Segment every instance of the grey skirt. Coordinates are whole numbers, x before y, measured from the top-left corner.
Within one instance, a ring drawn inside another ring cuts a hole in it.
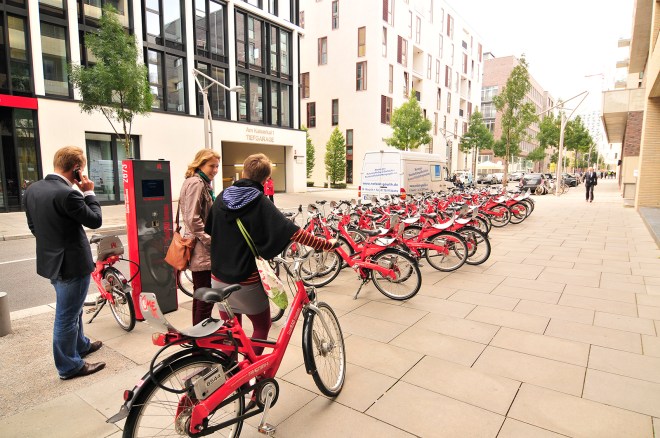
[[[269,306],[268,298],[262,286],[261,282],[249,285],[242,285],[240,290],[233,292],[228,301],[234,313],[253,315],[261,313],[266,310]],[[223,288],[231,285],[212,278],[211,285],[212,288]]]

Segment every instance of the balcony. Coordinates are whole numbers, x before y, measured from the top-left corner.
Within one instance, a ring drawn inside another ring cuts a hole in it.
[[[629,47],[631,43],[631,42],[630,38],[620,38],[618,41],[618,47],[620,48],[625,47]]]
[[[623,60],[617,61],[616,66],[616,68],[628,68],[628,67],[630,63],[630,59],[628,58],[627,58]]]
[[[622,143],[629,112],[643,111],[645,99],[645,88],[637,88],[635,89],[614,90],[603,92],[603,107],[602,114],[603,123],[609,143]]]
[[[627,84],[626,80],[616,80],[614,84],[615,89],[625,89],[627,85]]]

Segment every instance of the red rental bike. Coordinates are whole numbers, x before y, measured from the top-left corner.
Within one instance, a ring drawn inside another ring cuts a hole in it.
[[[93,235],[90,240],[90,244],[97,244],[97,258],[95,269],[92,273],[92,278],[98,289],[100,295],[94,302],[85,302],[85,306],[94,306],[87,313],[95,312],[88,322],[92,322],[107,302],[109,305],[114,319],[123,330],[130,331],[134,328],[136,320],[131,293],[132,289],[130,283],[134,277],[127,280],[121,272],[113,265],[121,260],[136,264],[129,260],[120,257],[124,252],[123,244],[117,236],[109,236]]]
[[[346,355],[342,332],[336,315],[328,304],[318,301],[314,287],[305,287],[300,276],[300,269],[306,258],[312,256],[312,250],[290,263],[282,258],[276,258],[295,282],[295,295],[290,306],[288,317],[275,341],[249,338],[225,300],[241,286],[232,285],[222,289],[200,288],[193,293],[195,298],[221,305],[230,318],[225,321],[210,318],[188,329],[178,330],[168,323],[159,308],[154,293],[140,294],[140,308],[147,321],[160,331],[151,337],[154,344],[162,347],[151,361],[149,370],[132,389],[124,392],[124,403],[119,412],[107,421],[113,423],[126,418],[123,434],[124,438],[163,436],[204,436],[221,431],[221,436],[234,438],[240,435],[244,420],[262,413],[258,431],[271,436],[275,431],[275,427],[266,423],[267,414],[278,400],[279,388],[275,377],[301,313],[303,317],[302,345],[305,367],[319,389],[325,396],[334,397],[341,393],[346,375]],[[159,361],[159,357],[167,350],[174,347],[182,347],[176,351]],[[259,346],[271,352],[257,355],[255,350]]]

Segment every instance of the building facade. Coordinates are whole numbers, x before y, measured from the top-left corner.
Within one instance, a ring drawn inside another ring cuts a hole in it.
[[[432,142],[416,151],[434,153],[439,159],[446,160],[451,170],[469,168],[470,156],[458,151],[458,142],[465,131],[472,111],[479,106],[482,69],[482,43],[473,30],[444,2],[427,0],[303,0],[301,4],[301,26],[307,23],[301,43],[301,113],[317,152],[311,180],[318,184],[326,180],[324,160],[327,142],[333,130],[338,127],[346,139],[346,183],[358,185],[365,151],[380,150],[385,146],[384,139],[392,135],[391,118],[393,110],[403,104],[411,94],[416,97],[426,118],[432,122]]]
[[[623,197],[632,201],[637,209],[644,207],[660,207],[660,48],[657,43],[660,32],[660,3],[652,0],[636,0],[632,25],[632,37],[628,40],[620,40],[619,46],[629,47],[629,58],[618,62],[617,66],[627,66],[627,79],[617,82],[618,89],[604,92],[603,103],[603,121],[609,143],[621,143],[621,157],[618,175],[621,192]]]
[[[481,96],[481,109],[485,123],[497,140],[502,136],[501,115],[497,112],[493,99],[504,88],[513,68],[519,64],[519,60],[515,56],[495,57],[490,53],[485,55],[483,81]],[[518,171],[530,171],[534,164],[526,160],[526,156],[540,144],[535,140],[539,130],[539,123],[533,123],[528,129],[529,139],[520,145],[521,155],[509,163],[509,172]],[[526,98],[536,106],[536,115],[552,108],[556,103],[553,97],[539,85],[531,75],[529,76],[531,87]],[[503,158],[494,156],[493,150],[482,150],[478,158],[479,162],[489,161],[494,162],[503,162]],[[541,167],[545,170],[548,158]]]
[[[121,161],[127,155],[111,125],[101,114],[82,114],[79,105],[80,94],[69,84],[68,64],[92,65],[95,59],[84,44],[86,36],[97,29],[103,5],[110,4],[118,11],[119,20],[136,38],[142,60],[147,66],[153,101],[152,113],[135,119],[132,128],[131,158],[165,159],[171,162],[173,192],[176,199],[187,166],[196,151],[204,147],[203,99],[192,74],[195,68],[227,86],[242,85],[245,92],[230,93],[213,84],[208,90],[215,144],[210,146],[221,152],[221,174],[216,177],[216,192],[240,175],[240,165],[247,154],[265,152],[276,165],[273,176],[277,191],[305,191],[304,134],[300,129],[299,82],[299,8],[296,0],[1,0],[0,7],[2,34],[0,73],[0,123],[2,127],[2,154],[0,158],[0,212],[20,210],[25,187],[52,171],[52,156],[62,145],[78,145],[86,151],[89,177],[94,180],[97,196],[104,204],[123,203],[123,182],[121,176]]]

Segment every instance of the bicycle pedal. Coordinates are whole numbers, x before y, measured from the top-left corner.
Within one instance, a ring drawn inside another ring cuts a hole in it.
[[[273,436],[276,431],[276,426],[274,426],[268,423],[264,423],[264,424],[259,426],[258,428],[258,432],[265,435],[269,436]]]

